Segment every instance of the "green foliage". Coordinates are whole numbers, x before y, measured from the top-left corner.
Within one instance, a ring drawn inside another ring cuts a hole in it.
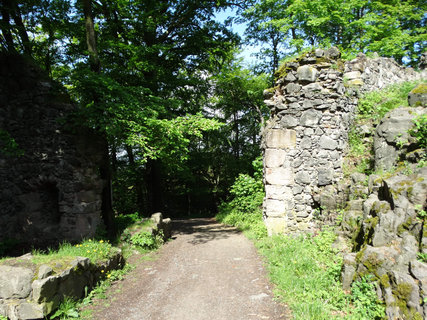
[[[18,157],[24,155],[24,151],[20,149],[14,138],[10,136],[10,134],[6,131],[2,129],[0,129],[0,153],[4,154],[6,156],[11,156]]]
[[[77,318],[79,318],[78,305],[77,301],[73,300],[72,298],[66,297],[65,297],[64,301],[61,303],[58,309],[54,314],[50,316],[50,319],[65,320]]]
[[[417,142],[420,146],[421,147],[427,150],[427,115],[425,114],[424,114],[417,117],[413,120],[414,124],[413,128],[409,130],[410,135],[416,138]]]
[[[37,264],[42,264],[49,263],[52,261],[57,261],[71,257],[79,256],[88,258],[94,263],[102,262],[108,259],[117,252],[115,248],[110,244],[106,241],[102,240],[97,241],[89,239],[75,245],[68,243],[63,243],[60,245],[58,250],[50,250],[46,253],[47,252],[33,252],[33,262]]]
[[[372,277],[368,275],[360,278],[360,280],[353,282],[351,289],[352,299],[353,303],[355,307],[355,313],[359,314],[362,319],[383,319],[385,316],[385,309],[384,305],[380,302],[378,300],[375,288],[376,285]]]
[[[220,222],[238,227],[242,230],[247,231],[253,237],[259,239],[266,236],[266,229],[262,219],[261,207],[264,195],[264,189],[262,181],[262,158],[260,157],[253,161],[253,166],[255,170],[253,177],[246,174],[240,174],[236,179],[230,190],[233,199],[227,203],[223,203],[220,207],[218,215],[216,217]]]
[[[313,1],[295,0],[290,1],[268,0],[258,0],[252,2],[243,15],[248,25],[246,33],[248,40],[262,44],[264,49],[260,53],[266,55],[272,60],[276,57],[285,54],[292,54],[295,49],[298,53],[305,47],[329,47],[333,45],[339,47],[345,59],[351,59],[359,52],[376,52],[382,56],[394,57],[398,61],[402,62],[404,56],[414,67],[425,47],[425,17],[423,13],[427,8],[424,2],[413,0],[404,2],[396,0],[389,1],[347,0],[330,1],[326,0]]]
[[[423,253],[419,252],[421,253],[417,253],[418,260],[422,262],[427,263],[427,253]]]
[[[0,320],[8,320],[8,318],[2,315],[0,315]]]
[[[157,234],[159,235],[154,235],[150,232],[146,231],[143,231],[136,233],[131,236],[129,241],[132,245],[148,250],[152,250],[156,249],[163,244],[163,237],[161,233]]]
[[[309,235],[297,237],[287,236],[275,236],[263,239],[257,244],[261,252],[267,259],[271,278],[277,287],[277,292],[283,301],[288,304],[293,313],[294,319],[321,319],[340,318],[333,315],[343,311],[349,312],[349,304],[348,299],[341,287],[339,277],[343,258],[331,246],[336,237],[332,231],[323,231],[316,235]]]
[[[415,82],[406,82],[399,84],[389,86],[384,89],[370,92],[363,96],[358,102],[358,117],[362,119],[373,119],[376,124],[383,118],[385,114],[391,110],[401,106],[408,106],[408,100],[407,98],[409,93],[418,82],[414,81]]]

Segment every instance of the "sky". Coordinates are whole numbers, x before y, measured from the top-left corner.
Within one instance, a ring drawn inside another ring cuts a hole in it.
[[[259,51],[261,47],[259,46],[253,46],[245,45],[242,47],[242,51],[239,57],[243,58],[244,64],[246,64],[248,67],[256,63],[257,59],[252,55]],[[227,10],[223,11],[216,14],[216,21],[222,22],[228,18],[228,17],[232,17],[236,16],[236,9],[232,9],[228,8]],[[244,32],[246,28],[246,23],[240,23],[240,24],[233,22],[231,29],[236,33],[240,35],[240,37],[244,38]]]

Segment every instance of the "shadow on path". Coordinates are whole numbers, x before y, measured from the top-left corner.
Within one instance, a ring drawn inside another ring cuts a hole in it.
[[[173,235],[194,235],[188,243],[195,245],[202,244],[206,243],[210,241],[222,239],[226,239],[235,234],[240,234],[240,231],[233,227],[227,226],[222,225],[212,218],[196,218],[198,219],[184,220],[174,220],[172,228],[173,228]]]

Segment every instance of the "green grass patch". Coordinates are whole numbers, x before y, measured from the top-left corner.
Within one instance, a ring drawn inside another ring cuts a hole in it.
[[[32,261],[37,264],[51,264],[54,262],[63,261],[75,258],[77,256],[89,258],[94,264],[107,260],[114,255],[118,251],[109,242],[102,240],[97,241],[90,239],[88,239],[79,244],[73,245],[69,243],[64,243],[60,245],[58,250],[48,250],[47,252],[39,251],[33,251],[33,256]]]
[[[407,108],[408,104],[408,94],[416,85],[424,81],[411,81],[409,82],[405,82],[389,86],[383,89],[370,92],[364,95],[358,102],[358,119],[371,119],[377,124],[384,116],[389,111],[402,106]]]
[[[276,292],[288,305],[292,311],[295,319],[328,319],[341,318],[340,314],[349,308],[349,300],[342,289],[339,280],[342,258],[330,247],[336,236],[328,230],[315,235],[308,235],[296,237],[284,236],[275,236],[263,239],[256,244],[262,254],[267,260],[271,279],[276,286]]]

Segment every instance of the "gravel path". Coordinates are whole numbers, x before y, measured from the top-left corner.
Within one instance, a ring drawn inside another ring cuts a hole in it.
[[[285,307],[272,299],[271,286],[266,278],[265,270],[253,244],[234,228],[224,226],[211,219],[193,219],[189,220],[174,221],[174,238],[160,249],[153,261],[142,261],[125,279],[112,287],[107,300],[100,300],[96,303],[93,319],[100,320],[134,319],[145,320],[238,320],[266,319],[276,320],[289,318]]]

